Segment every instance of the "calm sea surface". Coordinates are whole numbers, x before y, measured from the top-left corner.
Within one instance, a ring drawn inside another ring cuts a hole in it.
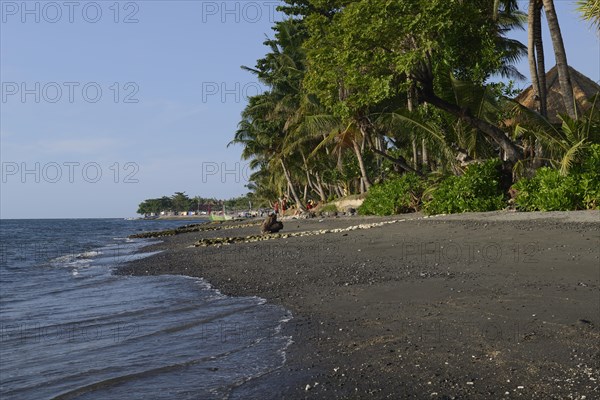
[[[115,219],[73,219],[69,220],[0,220],[0,399],[227,399],[231,390],[282,365],[290,338],[280,334],[282,324],[290,318],[289,313],[258,298],[224,296],[200,279],[173,276],[129,277],[112,275],[112,270],[125,262],[149,255],[141,249],[150,241],[126,239],[131,233],[171,228],[186,223],[171,221],[130,221]]]

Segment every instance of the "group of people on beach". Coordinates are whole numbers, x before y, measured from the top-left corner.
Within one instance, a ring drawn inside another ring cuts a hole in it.
[[[276,215],[280,213],[280,211],[282,215],[285,215],[285,211],[286,211],[288,207],[287,204],[288,200],[287,196],[284,196],[281,200],[277,199],[272,205],[273,210]]]
[[[288,197],[284,196],[281,200],[277,199],[272,204],[273,211],[275,215],[280,215],[285,216],[287,210],[295,207],[288,207]],[[316,207],[317,204],[311,199],[306,203],[306,210],[310,210]],[[296,214],[298,214],[300,210],[296,210]]]

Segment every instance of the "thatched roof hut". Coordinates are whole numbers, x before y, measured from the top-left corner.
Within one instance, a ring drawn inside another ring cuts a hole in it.
[[[590,109],[592,105],[590,99],[600,93],[600,85],[573,68],[569,66],[570,76],[574,94],[578,115],[581,115]],[[557,67],[556,66],[549,70],[546,75],[547,91],[547,109],[548,119],[553,123],[560,123],[557,114],[567,114],[562,97],[558,75]],[[533,89],[531,85],[514,99],[524,106],[535,111],[539,111],[539,101],[534,98]]]

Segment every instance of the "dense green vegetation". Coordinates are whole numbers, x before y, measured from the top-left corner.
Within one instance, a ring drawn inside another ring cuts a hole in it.
[[[600,145],[595,144],[586,150],[584,161],[565,174],[561,174],[559,170],[545,167],[538,169],[532,178],[522,179],[513,186],[517,193],[515,200],[518,209],[526,211],[553,211],[598,208],[600,205]]]
[[[462,176],[448,176],[435,186],[427,196],[424,205],[424,211],[430,214],[492,211],[506,208],[506,203],[501,184],[501,169],[499,160],[489,160],[484,163],[470,165]]]
[[[287,195],[301,210],[310,198],[322,203],[347,195],[367,193],[365,202],[358,212],[383,215],[422,209],[430,214],[505,209],[512,182],[519,196],[514,202],[519,209],[596,208],[598,175],[571,172],[584,167],[593,144],[600,143],[598,103],[590,98],[591,109],[583,114],[570,95],[562,96],[565,110],[561,126],[551,124],[548,117],[544,59],[541,38],[541,14],[544,10],[556,59],[561,92],[572,95],[565,54],[553,0],[530,0],[527,14],[518,9],[517,0],[424,0],[284,0],[282,10],[288,18],[273,25],[274,36],[265,42],[269,52],[252,67],[244,67],[269,89],[250,98],[231,144],[243,145],[242,158],[249,160],[253,171],[248,187],[254,198],[269,202]],[[517,59],[528,56],[534,92],[540,103],[537,110],[527,110],[510,99],[517,94],[512,81],[504,84],[499,78],[522,79],[523,75],[512,66]],[[597,24],[596,0],[580,2],[584,17]],[[508,30],[529,28],[528,46],[507,38]],[[542,205],[542,192],[555,199]],[[566,191],[575,190],[572,200]],[[576,183],[576,190],[566,187]],[[517,181],[529,175],[530,180]]]

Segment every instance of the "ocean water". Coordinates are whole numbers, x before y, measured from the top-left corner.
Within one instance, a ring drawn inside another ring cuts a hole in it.
[[[234,388],[280,367],[285,360],[285,350],[291,339],[281,334],[281,327],[291,316],[287,311],[255,297],[226,297],[200,279],[176,276],[134,277],[113,275],[113,269],[132,259],[148,256],[142,249],[151,241],[127,239],[128,234],[175,227],[185,223],[170,221],[128,221],[116,219],[74,219],[70,220],[0,220],[0,399],[226,399]]]

